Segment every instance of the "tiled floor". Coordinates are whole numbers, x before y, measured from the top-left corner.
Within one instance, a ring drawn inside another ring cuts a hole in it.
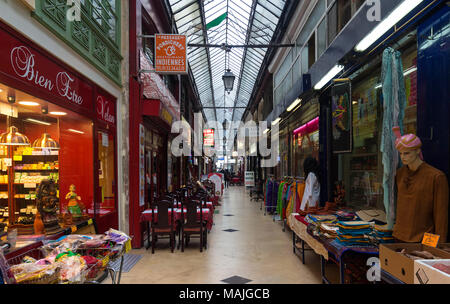
[[[292,252],[292,235],[288,228],[283,233],[281,222],[273,222],[271,215],[264,216],[264,211],[260,211],[260,202],[251,202],[248,193],[244,187],[233,186],[225,190],[222,200],[219,213],[214,215],[214,225],[208,236],[208,249],[200,253],[197,239],[192,239],[187,249],[183,252],[177,250],[171,254],[167,239],[163,239],[158,243],[154,255],[150,250],[139,249],[129,253],[142,254],[143,258],[136,264],[130,272],[122,274],[121,284],[131,283],[198,284],[223,284],[223,280],[236,276],[247,279],[250,284],[298,284],[321,283],[320,266],[320,259],[314,252],[306,252],[306,265],[303,265],[299,257]],[[337,282],[337,266],[328,264],[327,271],[332,282]],[[224,231],[229,229],[239,230],[231,233]],[[108,278],[104,283],[111,283]],[[229,214],[235,216],[223,216]]]

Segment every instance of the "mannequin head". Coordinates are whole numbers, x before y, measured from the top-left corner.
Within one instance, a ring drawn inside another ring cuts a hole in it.
[[[399,151],[400,156],[401,160],[404,165],[409,165],[417,163],[417,162],[422,160],[420,159],[421,151],[420,149],[419,149],[416,149],[412,150],[405,150]]]
[[[423,156],[421,151],[422,143],[420,138],[413,134],[407,134],[401,137],[400,128],[394,126],[393,131],[397,138],[395,142],[395,148],[399,151],[401,160],[403,164],[408,166],[410,169],[415,170],[418,168],[423,161]]]

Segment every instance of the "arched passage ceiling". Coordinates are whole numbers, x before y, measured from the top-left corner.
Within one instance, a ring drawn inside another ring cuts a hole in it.
[[[270,44],[286,3],[286,0],[168,0],[172,15],[179,34],[186,34],[189,44],[240,45],[253,45]],[[231,48],[229,55],[229,60],[226,64],[226,53],[224,48],[188,47],[188,60],[200,98],[207,121],[240,121],[247,106],[260,69],[268,48]],[[233,90],[230,94],[225,93],[222,77],[225,71],[228,67],[236,77]],[[226,134],[226,138],[234,138],[235,130],[233,134]],[[217,26],[211,27],[212,23]]]

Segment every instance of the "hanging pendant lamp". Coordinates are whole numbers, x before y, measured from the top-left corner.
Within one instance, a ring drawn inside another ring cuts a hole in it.
[[[42,136],[34,141],[32,147],[35,148],[43,148],[55,150],[59,150],[60,148],[60,146],[58,142],[51,138],[50,134],[46,133],[43,133]]]
[[[30,144],[29,139],[24,135],[18,132],[18,129],[14,126],[8,127],[8,131],[0,135],[0,145],[23,146],[31,145]]]

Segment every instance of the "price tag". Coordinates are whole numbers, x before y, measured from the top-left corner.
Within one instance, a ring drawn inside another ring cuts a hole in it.
[[[3,159],[4,165],[5,167],[9,167],[12,166],[12,159],[10,158],[5,158]]]
[[[14,161],[22,161],[22,155],[14,155],[13,158]]]
[[[74,233],[77,231],[77,227],[74,225],[75,226],[71,226],[71,230],[73,234]]]
[[[427,233],[425,233],[422,242],[422,244],[425,245],[436,248],[438,244],[440,236],[438,235]]]
[[[93,224],[93,220],[91,219],[88,220],[88,225],[92,225]]]
[[[128,240],[125,244],[125,253],[128,253],[131,249],[131,240]]]
[[[36,183],[24,183],[24,188],[34,188],[35,190],[36,186]]]

